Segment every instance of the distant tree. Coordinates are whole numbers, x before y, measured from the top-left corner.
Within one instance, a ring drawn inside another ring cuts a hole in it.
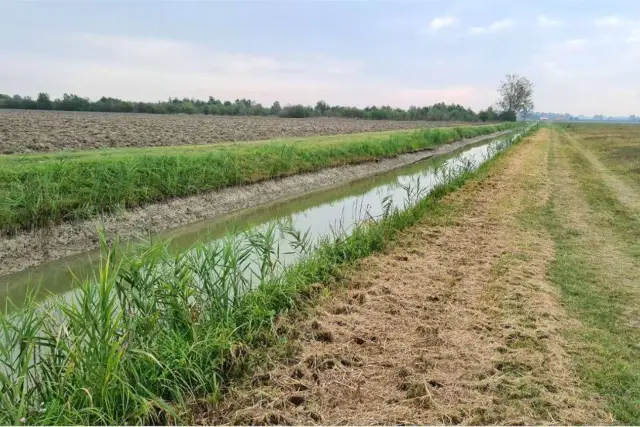
[[[73,94],[64,93],[62,99],[56,99],[53,103],[53,109],[67,111],[90,111],[90,101],[86,98],[82,98],[77,95]]]
[[[39,93],[36,101],[37,107],[38,109],[45,110],[50,110],[54,107],[53,106],[52,102],[48,93],[44,93],[43,92]]]
[[[197,110],[194,104],[190,101],[185,101],[187,102],[183,102],[182,108],[182,112],[188,114],[193,114],[197,112]]]
[[[501,121],[516,121],[517,117],[516,113],[512,111],[502,111],[502,112],[498,114],[497,118]]]
[[[269,109],[250,99],[237,99],[233,102],[220,100],[210,96],[206,100],[172,97],[165,101],[151,102],[135,102],[104,96],[95,101],[72,94],[65,93],[62,98],[51,99],[47,93],[41,93],[34,99],[28,96],[0,94],[0,108],[17,109],[49,109],[66,111],[125,112],[164,114],[174,114],[178,113],[222,115],[249,115],[254,116],[275,115],[285,117],[299,117],[322,116],[384,120],[435,120],[476,121],[480,119],[472,110],[456,104],[437,103],[431,106],[412,106],[407,110],[386,105],[362,108],[336,105],[331,106],[324,101],[318,101],[315,106],[297,105],[290,105],[284,108],[276,101]],[[489,114],[487,121],[498,119]]]
[[[487,110],[487,111],[489,115],[489,121],[495,121],[499,120],[499,115],[497,111],[492,107],[494,106],[489,106]]]
[[[248,110],[248,115],[256,116],[267,115],[266,109],[260,104],[258,103],[253,103],[249,109]]]
[[[523,121],[526,121],[529,116],[530,112],[533,110],[534,106],[533,102],[531,102],[531,103],[524,106],[523,107],[520,111],[520,116]]]
[[[532,99],[533,95],[533,84],[526,77],[522,77],[516,74],[507,74],[505,80],[502,81],[498,90],[500,97],[498,101],[498,105],[507,115],[505,116],[516,118],[518,114],[525,110],[527,113],[535,107]]]
[[[311,116],[313,111],[310,107],[306,107],[300,104],[295,105],[288,105],[282,110],[280,115],[283,117],[296,118],[303,118]]]
[[[318,115],[319,115],[323,116],[330,108],[328,104],[325,101],[321,100],[316,103],[316,105],[314,109]]]
[[[22,100],[19,108],[24,109],[34,110],[38,108],[37,106],[37,102],[34,100],[29,96],[25,96]]]
[[[282,110],[280,103],[277,101],[275,101],[272,105],[270,109],[270,114],[275,115],[279,115]]]
[[[486,122],[489,118],[489,115],[487,111],[483,110],[482,110],[478,112],[478,117],[482,122]]]
[[[219,104],[213,104],[208,107],[209,114],[214,115],[220,115],[222,114],[221,109],[221,103]]]

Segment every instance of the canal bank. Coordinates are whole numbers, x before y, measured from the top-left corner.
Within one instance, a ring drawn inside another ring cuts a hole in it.
[[[0,276],[20,271],[44,263],[65,258],[98,248],[100,244],[99,234],[103,232],[110,244],[116,240],[146,239],[165,230],[182,226],[196,221],[213,218],[228,213],[253,207],[305,193],[340,186],[359,179],[393,170],[425,159],[446,154],[466,146],[513,132],[509,130],[459,141],[429,149],[355,165],[342,166],[236,187],[232,187],[199,195],[161,202],[86,221],[66,223],[43,229],[21,232],[14,236],[0,236]]]

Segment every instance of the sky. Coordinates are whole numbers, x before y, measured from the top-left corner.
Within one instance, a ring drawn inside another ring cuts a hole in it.
[[[575,114],[640,115],[640,0],[562,0],[282,1],[44,1],[21,2],[6,0],[1,4],[0,47],[0,93],[36,96],[41,90],[57,97],[67,92],[95,99],[105,95],[139,101],[157,101],[173,97],[218,98],[223,99],[250,98],[269,106],[272,102],[313,104],[321,99],[331,104],[363,106],[384,104],[404,108],[438,102],[457,103],[477,110],[496,103],[499,82],[508,72],[528,77],[535,85],[535,110]]]

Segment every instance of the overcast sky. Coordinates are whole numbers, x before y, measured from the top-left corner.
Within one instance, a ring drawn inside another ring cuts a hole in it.
[[[0,27],[0,93],[31,95],[43,90],[56,97],[67,91],[92,98],[111,96],[132,100],[159,100],[174,97],[250,98],[268,104],[277,99],[284,103],[314,103],[321,98],[329,103],[363,106],[372,104],[405,107],[442,101],[459,103],[479,110],[495,102],[499,80],[507,73],[519,73],[534,81],[536,110],[577,114],[640,115],[640,0],[561,0],[371,1],[152,2],[148,1],[56,2],[46,1],[22,2],[5,0],[2,4],[2,23]]]

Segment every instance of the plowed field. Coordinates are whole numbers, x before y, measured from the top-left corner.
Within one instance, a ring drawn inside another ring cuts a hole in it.
[[[6,111],[0,111],[0,154],[36,152],[50,152],[62,150],[83,150],[110,147],[131,147],[206,144],[227,141],[246,141],[292,137],[299,137],[411,129],[425,127],[454,126],[454,122],[396,121],[382,120],[378,121],[321,117],[317,118],[295,119],[271,117],[251,117],[188,115],[167,115],[34,111]]]

